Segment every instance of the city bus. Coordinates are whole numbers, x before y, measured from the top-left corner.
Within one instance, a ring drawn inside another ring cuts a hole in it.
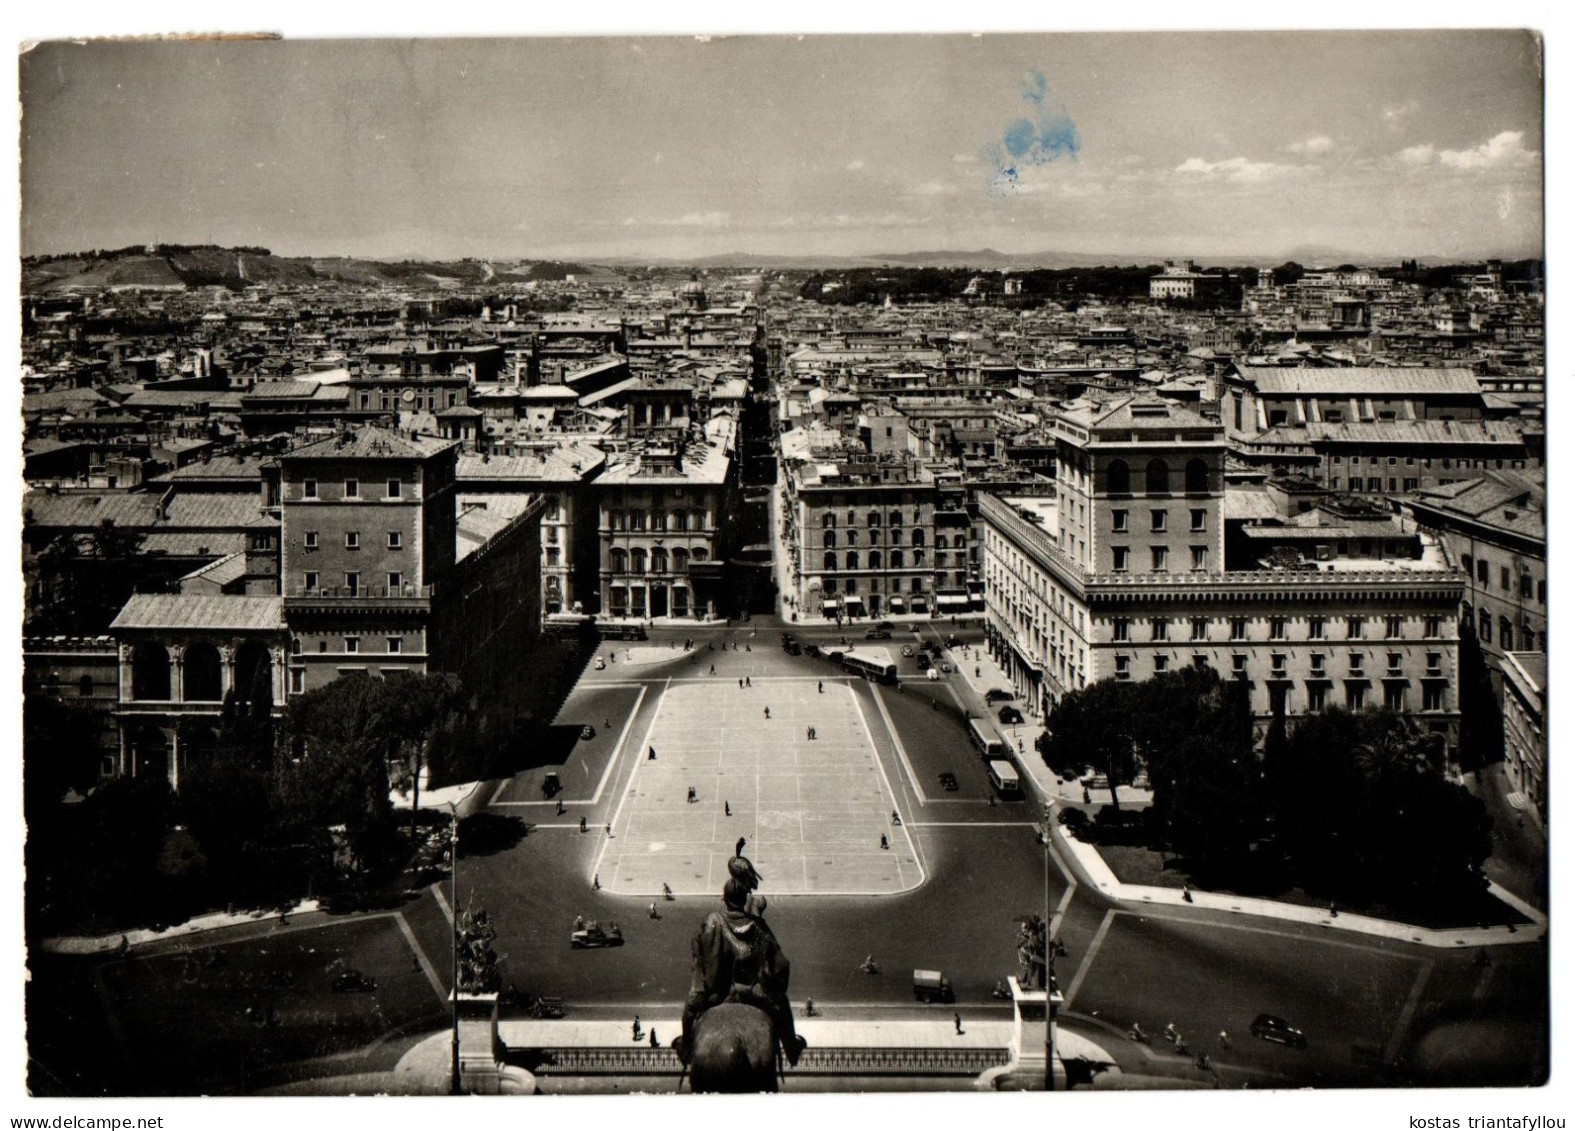
[[[1022,796],[1018,769],[1011,761],[1000,759],[993,759],[988,762],[987,775],[991,785],[1001,796],[1010,798]]]
[[[994,759],[1003,759],[1009,757],[1009,747],[987,720],[977,719],[970,719],[968,725],[970,738],[982,757],[987,760]]]
[[[851,649],[842,655],[842,663],[844,669],[874,681],[889,684],[895,683],[897,679],[897,664],[893,661],[890,651],[884,648]]]

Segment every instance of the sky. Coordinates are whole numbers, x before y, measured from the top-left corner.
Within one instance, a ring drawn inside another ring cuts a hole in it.
[[[158,241],[264,245],[281,254],[454,257],[692,257],[730,253],[845,255],[981,249],[1225,260],[1233,256],[1537,256],[1542,249],[1542,45],[1531,33],[1435,30],[1418,32],[686,37],[44,43],[22,54],[22,253],[41,254]]]

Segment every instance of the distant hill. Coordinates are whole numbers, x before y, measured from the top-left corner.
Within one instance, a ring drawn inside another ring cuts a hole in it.
[[[570,262],[521,260],[502,270],[483,260],[435,261],[414,259],[391,261],[343,257],[281,257],[253,249],[182,246],[149,251],[130,248],[65,256],[33,257],[23,259],[22,291],[34,294],[77,287],[146,286],[196,288],[220,285],[237,291],[257,282],[307,284],[323,280],[365,285],[483,286],[490,282],[561,281],[571,274],[580,279],[607,271]]]

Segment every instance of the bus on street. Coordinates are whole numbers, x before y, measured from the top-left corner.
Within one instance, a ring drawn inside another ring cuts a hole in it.
[[[842,655],[842,663],[845,669],[873,681],[894,685],[897,679],[897,667],[888,648],[867,648],[851,649]]]

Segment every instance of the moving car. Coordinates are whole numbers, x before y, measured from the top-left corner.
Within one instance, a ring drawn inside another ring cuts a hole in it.
[[[958,785],[956,777],[952,772],[944,772],[939,774],[938,779],[943,789],[948,792],[954,792],[958,790]]]
[[[998,712],[998,718],[1002,724],[1011,725],[1021,724],[1025,721],[1022,712],[1016,707],[1011,705],[1001,706]]]
[[[948,648],[956,648],[962,646],[964,643],[961,638],[954,634],[952,634],[946,637],[945,643]]]
[[[942,972],[933,970],[914,970],[913,975],[913,991],[916,999],[927,1004],[936,1002],[949,1003],[955,1001],[952,986]]]
[[[891,630],[882,628],[872,628],[865,633],[865,639],[870,640],[886,640],[891,639]]]
[[[599,656],[595,659],[594,667],[596,671],[605,670],[606,666],[606,660]]]
[[[819,656],[821,653],[821,648],[816,643],[808,643],[803,646],[803,651],[810,656]]]
[[[940,673],[936,668],[932,667],[926,670],[926,678],[930,681],[939,681],[940,677]]]
[[[905,643],[900,649],[901,653],[904,657],[912,657],[915,653],[913,646]]]
[[[595,738],[597,732],[594,726],[587,724],[582,727],[580,735],[581,740],[588,741]]]
[[[985,697],[985,701],[990,704],[1008,702],[1014,698],[1012,693],[999,688],[995,688],[986,692]]]
[[[803,652],[803,648],[795,641],[789,641],[783,645],[784,652],[791,656],[800,656]]]
[[[1249,1026],[1252,1035],[1260,1039],[1299,1048],[1306,1046],[1306,1037],[1302,1031],[1293,1027],[1284,1019],[1274,1015],[1259,1014]]]
[[[574,931],[571,936],[571,947],[575,949],[586,949],[619,946],[623,945],[624,940],[616,923],[611,922],[604,924],[594,921],[589,921],[582,928]]]
[[[353,969],[348,969],[338,974],[332,981],[331,990],[336,993],[347,993],[374,992],[377,988],[374,980],[357,970]]]
[[[549,771],[544,775],[542,787],[543,798],[551,799],[564,789],[558,773]]]

